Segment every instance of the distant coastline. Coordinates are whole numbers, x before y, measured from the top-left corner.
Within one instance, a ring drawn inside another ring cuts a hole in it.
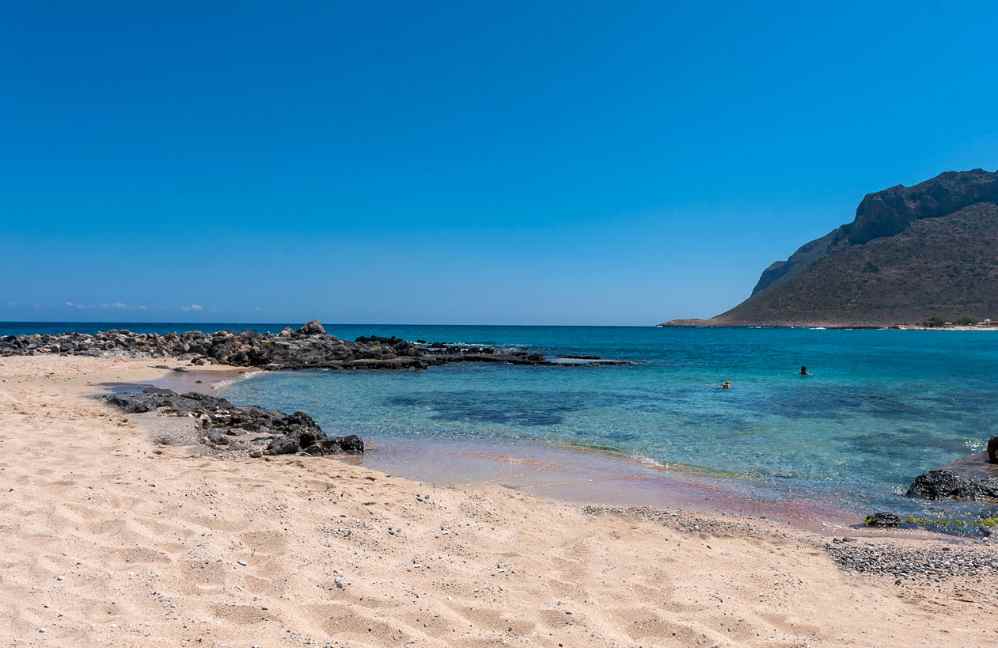
[[[660,328],[752,328],[785,329],[889,330],[932,331],[998,331],[998,323],[958,324],[946,322],[941,324],[911,323],[884,324],[865,322],[854,323],[832,322],[803,322],[797,321],[775,322],[736,322],[711,319],[688,318],[669,320],[655,325]]]
[[[685,318],[670,320],[657,324],[658,328],[765,328],[778,329],[782,328],[791,329],[797,328],[816,329],[822,328],[829,329],[881,329],[890,327],[879,324],[865,323],[815,322],[786,321],[782,322],[736,322],[713,319]]]

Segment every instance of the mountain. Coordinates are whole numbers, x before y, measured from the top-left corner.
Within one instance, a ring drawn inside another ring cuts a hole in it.
[[[964,318],[998,320],[998,173],[978,169],[964,172],[947,172],[911,187],[900,185],[867,195],[858,206],[854,220],[801,247],[786,260],[772,263],[762,274],[750,297],[734,308],[709,320],[673,321],[673,325],[885,325],[923,322],[932,318],[953,321]]]

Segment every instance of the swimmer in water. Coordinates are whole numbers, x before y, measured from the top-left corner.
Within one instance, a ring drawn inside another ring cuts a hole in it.
[[[725,390],[729,390],[731,388],[731,384],[730,381],[726,380],[721,383],[721,389]]]
[[[807,377],[811,375],[809,374],[806,366],[801,366],[800,371],[800,376],[803,377]]]

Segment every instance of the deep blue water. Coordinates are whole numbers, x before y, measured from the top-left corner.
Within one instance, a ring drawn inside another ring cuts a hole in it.
[[[329,433],[355,433],[386,443],[398,438],[520,440],[605,447],[665,464],[682,464],[745,478],[772,491],[830,498],[858,511],[877,506],[908,510],[919,505],[899,496],[915,475],[981,449],[988,437],[998,433],[998,333],[980,332],[867,330],[679,329],[608,327],[532,327],[332,325],[328,332],[347,338],[371,334],[435,341],[468,342],[529,347],[550,354],[591,354],[639,361],[637,366],[590,368],[519,367],[491,365],[452,365],[419,372],[309,372],[265,374],[233,385],[227,395],[235,401],[312,413]],[[128,325],[133,330],[158,331],[233,328],[278,331],[283,325],[166,325]],[[0,324],[0,334],[23,333],[39,326]],[[123,325],[70,325],[63,330],[93,330]],[[730,392],[717,388],[722,379],[733,381]],[[813,375],[803,379],[797,373],[806,364]]]

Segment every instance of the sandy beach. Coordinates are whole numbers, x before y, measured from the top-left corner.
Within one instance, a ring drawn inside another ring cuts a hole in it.
[[[921,579],[848,572],[835,563],[826,545],[916,556],[925,551],[998,555],[998,546],[927,535],[870,536],[843,530],[834,537],[774,521],[676,510],[665,513],[604,508],[535,497],[495,484],[436,488],[329,457],[220,458],[206,455],[202,446],[181,444],[147,416],[127,417],[95,398],[109,383],[153,381],[169,373],[148,360],[45,356],[0,358],[0,533],[4,549],[0,574],[0,646],[314,646],[605,647],[712,646],[998,646],[998,573],[994,570]]]

